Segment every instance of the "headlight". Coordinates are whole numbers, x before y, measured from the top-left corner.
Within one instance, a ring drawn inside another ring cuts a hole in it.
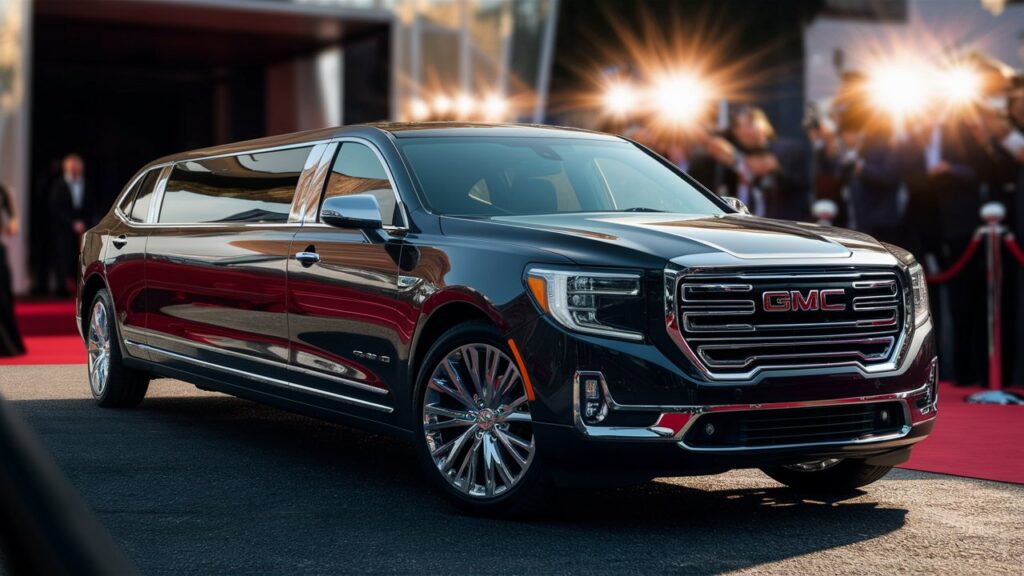
[[[911,279],[913,313],[915,321],[915,326],[920,326],[930,317],[928,287],[923,268],[918,262],[913,262],[908,269]]]
[[[547,268],[530,268],[526,274],[526,283],[538,307],[558,323],[568,329],[579,332],[638,341],[643,339],[642,322],[645,317],[641,292],[641,276],[637,273],[590,272],[578,270],[563,270]]]

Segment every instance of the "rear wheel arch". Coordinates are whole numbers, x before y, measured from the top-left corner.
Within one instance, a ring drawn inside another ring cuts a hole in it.
[[[83,285],[80,297],[78,314],[80,319],[80,326],[83,336],[86,334],[90,311],[96,295],[100,290],[107,290],[108,294],[110,291],[103,276],[98,272],[94,272],[88,276]]]

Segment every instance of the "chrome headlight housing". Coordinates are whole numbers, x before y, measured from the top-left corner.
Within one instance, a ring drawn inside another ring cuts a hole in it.
[[[912,303],[914,322],[915,327],[923,324],[930,318],[929,297],[926,277],[923,268],[920,263],[913,261],[908,268],[908,273],[911,279]]]
[[[543,266],[529,267],[525,275],[525,281],[536,305],[554,321],[569,330],[582,333],[635,341],[643,341],[642,321],[646,316],[643,306],[641,274],[634,272],[618,272],[590,271],[583,269],[562,269]]]

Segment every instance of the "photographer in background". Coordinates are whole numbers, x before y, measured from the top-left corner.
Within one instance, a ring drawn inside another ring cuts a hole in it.
[[[747,204],[753,214],[773,218],[804,221],[808,220],[810,203],[809,174],[810,159],[804,146],[797,142],[777,136],[766,115],[761,108],[742,106],[730,113],[728,129],[724,135],[711,138],[708,143],[708,152],[726,170],[723,183],[728,195],[737,197]]]
[[[907,238],[904,228],[904,212],[900,197],[903,167],[901,150],[894,140],[892,128],[888,123],[879,122],[866,100],[866,78],[858,72],[846,72],[843,77],[831,111],[835,126],[835,131],[827,130],[824,125],[808,136],[820,139],[818,165],[818,183],[828,186],[817,191],[819,197],[838,196],[843,202],[836,203],[847,208],[842,211],[845,225],[871,235],[880,240],[900,245],[906,244]]]

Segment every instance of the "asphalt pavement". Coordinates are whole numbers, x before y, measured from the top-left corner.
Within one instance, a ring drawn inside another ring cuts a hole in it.
[[[931,573],[1020,574],[1024,569],[1024,486],[898,470],[854,497],[832,500],[800,498],[756,471],[738,471],[716,476],[660,480],[639,487],[568,492],[553,501],[547,514],[524,522],[462,516],[428,488],[417,467],[412,447],[400,441],[306,418],[170,380],[156,380],[139,409],[119,411],[96,408],[89,396],[84,366],[0,366],[0,393],[35,431],[74,485],[142,574],[327,574],[350,573],[405,574],[596,574],[753,573],[834,574]]]

